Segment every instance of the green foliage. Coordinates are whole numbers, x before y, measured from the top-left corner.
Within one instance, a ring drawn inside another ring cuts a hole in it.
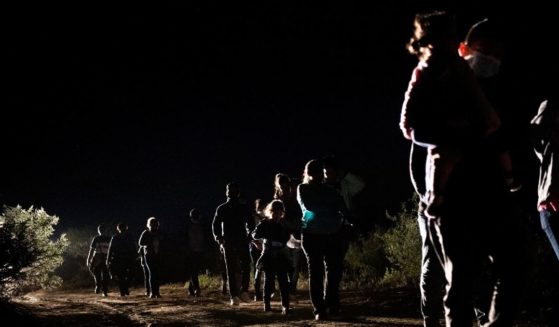
[[[66,236],[72,246],[67,248],[63,255],[64,259],[64,263],[57,269],[56,273],[62,278],[64,287],[72,288],[79,287],[84,287],[91,284],[91,275],[85,263],[89,251],[91,239],[97,234],[97,226],[85,226],[80,228],[70,228],[65,231]]]
[[[419,278],[421,261],[421,243],[419,231],[417,224],[417,198],[413,198],[402,203],[400,211],[396,215],[386,214],[387,218],[395,224],[386,230],[379,229],[351,244],[345,258],[346,270],[344,277],[344,285],[351,287],[377,287],[381,286],[390,287],[417,286]]]
[[[69,243],[64,233],[57,239],[51,240],[55,225],[58,223],[59,217],[48,215],[44,210],[31,207],[27,210],[20,207],[9,207],[5,206],[0,217],[0,294],[5,296],[27,287],[47,287],[59,285],[62,280],[52,272],[63,263],[62,255]]]
[[[366,287],[372,287],[378,285],[385,273],[388,264],[384,248],[384,242],[378,233],[373,233],[368,236],[360,239],[358,241],[351,244],[346,254],[345,261],[346,270],[343,281],[343,285],[351,288]]]
[[[421,268],[421,239],[417,222],[417,200],[415,197],[403,203],[400,211],[395,217],[387,213],[387,217],[391,220],[395,222],[395,227],[388,230],[380,236],[385,246],[385,251],[389,266],[380,284],[392,287],[414,286],[418,285]]]

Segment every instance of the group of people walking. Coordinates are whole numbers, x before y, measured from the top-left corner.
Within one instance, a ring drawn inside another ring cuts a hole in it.
[[[105,225],[98,225],[98,235],[92,239],[87,259],[86,264],[94,278],[96,295],[101,293],[104,297],[108,296],[108,286],[111,276],[117,280],[120,296],[130,296],[129,287],[133,270],[139,255],[142,268],[144,273],[145,289],[145,295],[151,298],[159,298],[159,279],[161,262],[160,253],[160,237],[158,232],[159,224],[157,218],[151,217],[147,220],[146,228],[142,233],[138,242],[139,248],[127,232],[128,226],[124,223],[118,223],[117,232],[114,236],[110,237]]]
[[[316,320],[324,319],[326,314],[337,315],[340,311],[339,286],[343,270],[343,261],[348,242],[341,230],[350,223],[350,212],[351,202],[345,203],[344,198],[350,200],[364,188],[364,182],[357,176],[340,169],[334,157],[329,157],[322,160],[311,160],[305,166],[302,183],[296,187],[289,175],[278,173],[275,177],[272,201],[267,203],[257,199],[254,209],[241,199],[241,187],[233,182],[226,185],[226,201],[217,207],[211,226],[213,238],[219,247],[225,267],[227,286],[231,305],[237,305],[242,301],[249,301],[249,295],[251,265],[254,269],[254,300],[263,301],[265,311],[271,311],[271,295],[276,292],[275,283],[277,278],[282,307],[281,313],[285,315],[290,312],[290,294],[296,293],[303,252],[308,264],[310,294]],[[95,280],[96,292],[107,296],[109,273],[117,279],[121,296],[129,295],[128,287],[133,262],[139,253],[144,272],[146,295],[152,298],[160,298],[159,286],[161,265],[159,223],[156,218],[150,217],[136,246],[126,232],[127,227],[124,223],[117,226],[118,233],[110,238],[102,224],[98,229],[99,235],[93,238],[87,262]],[[191,278],[187,293],[194,296],[201,296],[198,275],[205,249],[204,242],[206,232],[197,209],[191,209],[187,232],[187,243],[192,254],[189,262]],[[260,288],[262,275],[264,287]]]
[[[481,326],[512,326],[520,278],[515,263],[522,252],[518,245],[523,226],[513,204],[521,186],[513,168],[514,161],[510,153],[512,128],[505,123],[487,82],[498,73],[502,53],[501,44],[492,22],[486,19],[473,25],[463,42],[459,42],[454,19],[446,11],[417,15],[414,20],[414,32],[407,49],[418,58],[402,107],[400,127],[405,138],[412,141],[410,164],[411,179],[419,197],[418,220],[422,242],[421,309],[426,326],[439,326],[443,306],[447,326],[471,326],[471,316],[474,311]],[[240,198],[240,185],[232,182],[226,185],[226,201],[217,207],[211,226],[213,239],[219,247],[224,263],[230,304],[234,306],[249,299],[251,264],[254,270],[254,300],[263,301],[264,311],[272,311],[271,300],[277,278],[281,300],[281,314],[290,313],[290,296],[297,288],[300,264],[303,252],[307,262],[310,296],[315,320],[323,320],[328,315],[337,315],[341,311],[339,289],[342,277],[344,257],[349,245],[344,229],[351,224],[352,200],[365,186],[361,179],[347,172],[341,173],[334,158],[311,160],[305,165],[302,182],[296,187],[288,176],[280,173],[275,176],[275,187],[272,202],[257,201],[253,208]],[[118,233],[110,239],[99,225],[99,235],[92,240],[87,262],[95,278],[96,292],[107,296],[108,270],[117,278],[121,296],[127,296],[131,263],[140,252],[145,278],[146,296],[158,298],[161,266],[159,224],[156,218],[150,217],[136,247],[127,235],[125,223],[117,226]],[[559,120],[555,100],[551,98],[543,102],[532,122],[535,151],[541,163],[538,203],[542,226],[558,259],[557,220],[559,206],[556,149],[559,145]],[[192,209],[189,216],[188,243],[193,253],[191,282],[188,289],[189,295],[201,295],[198,277],[204,250],[200,245],[205,233],[198,210]],[[491,279],[487,275],[486,270],[492,270]]]

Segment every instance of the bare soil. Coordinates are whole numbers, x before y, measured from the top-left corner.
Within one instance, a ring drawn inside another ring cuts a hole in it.
[[[109,297],[101,297],[89,289],[48,291],[36,291],[11,300],[31,316],[35,325],[42,326],[422,326],[421,316],[418,308],[419,296],[414,290],[405,290],[377,292],[367,291],[342,291],[343,313],[337,318],[314,323],[311,305],[306,291],[299,292],[292,301],[292,312],[287,316],[282,316],[280,302],[277,298],[272,301],[273,312],[263,312],[263,302],[243,302],[238,306],[230,307],[228,297],[217,291],[208,291],[200,297],[189,297],[181,286],[172,284],[162,286],[160,299],[150,299],[145,296],[142,289],[132,288],[130,297],[121,297],[116,293],[109,293]],[[533,322],[522,322],[516,326],[542,326]]]

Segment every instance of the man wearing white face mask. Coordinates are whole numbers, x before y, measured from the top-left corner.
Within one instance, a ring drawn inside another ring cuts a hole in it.
[[[517,239],[521,239],[517,231],[522,230],[521,211],[513,202],[519,202],[521,185],[513,172],[513,166],[510,151],[515,143],[518,147],[519,142],[514,136],[524,135],[512,118],[511,112],[514,108],[511,99],[511,94],[507,94],[506,82],[500,74],[501,64],[504,48],[500,32],[496,23],[486,18],[471,26],[464,40],[459,47],[459,55],[465,59],[474,73],[484,93],[501,118],[502,124],[500,128],[487,139],[497,155],[504,183],[509,192],[509,195],[502,194],[499,202],[504,209],[498,214],[506,218]],[[476,306],[475,310],[479,325],[485,325],[501,306],[514,307],[512,296],[515,292],[515,287],[521,275],[519,272],[511,273],[510,269],[515,262],[522,262],[523,252],[510,250],[514,255],[504,256],[498,263],[487,261],[482,270],[488,269],[497,274],[502,274],[507,285],[502,286],[499,281],[494,281],[487,273],[483,273],[476,281]],[[505,312],[502,321],[508,321],[510,312]],[[498,271],[509,270],[504,274]],[[513,260],[516,254],[518,260]]]
[[[498,74],[501,65],[502,47],[500,43],[494,36],[494,31],[488,19],[486,18],[472,25],[469,31],[464,42],[462,42],[459,49],[459,53],[468,63],[478,78],[489,78]]]
[[[505,121],[504,125],[495,134],[493,138],[500,151],[499,159],[503,172],[503,176],[505,183],[511,192],[518,192],[521,188],[521,184],[514,178],[512,160],[509,152],[512,129],[506,121],[506,117],[503,117],[502,106],[500,96],[496,94],[501,87],[502,81],[498,79],[498,75],[501,65],[501,59],[503,55],[503,45],[498,32],[497,25],[485,17],[471,26],[463,42],[461,42],[458,51],[460,56],[466,60],[473,71],[485,95],[489,100],[491,104],[497,111],[501,119]]]

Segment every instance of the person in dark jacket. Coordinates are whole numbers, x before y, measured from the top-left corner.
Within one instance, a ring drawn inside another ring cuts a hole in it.
[[[127,232],[128,228],[127,224],[123,223],[119,223],[117,226],[117,233],[111,239],[109,246],[107,258],[107,266],[114,277],[116,277],[121,296],[125,296],[129,295],[130,273],[136,257],[136,247],[133,240],[132,240]]]
[[[102,224],[98,226],[98,235],[93,238],[91,243],[90,248],[86,262],[86,264],[94,278],[95,284],[95,293],[99,295],[100,291],[104,297],[108,296],[109,272],[106,263],[108,250],[111,238],[106,233],[106,227]]]
[[[288,314],[289,308],[289,292],[288,273],[291,263],[289,249],[286,244],[290,237],[290,232],[284,222],[285,210],[285,206],[281,200],[274,200],[266,206],[266,215],[267,219],[261,221],[252,234],[255,239],[261,239],[263,242],[263,249],[262,254],[257,263],[258,269],[264,271],[264,311],[271,311],[271,306],[270,302],[276,276],[279,284],[282,306],[282,315]]]
[[[250,256],[249,251],[250,233],[254,227],[254,221],[251,209],[244,203],[240,202],[240,189],[237,183],[228,183],[226,189],[227,201],[219,206],[216,210],[212,225],[213,235],[215,240],[223,250],[228,277],[231,305],[238,305],[240,301],[239,296],[246,302],[249,298],[248,293],[250,274]],[[240,288],[238,287],[237,272],[241,274]]]
[[[250,242],[250,250],[251,260],[253,265],[254,277],[254,290],[255,294],[254,301],[262,301],[262,290],[261,286],[262,272],[257,266],[257,262],[260,257],[262,253],[263,246],[262,241],[258,239],[255,239]],[[255,225],[258,225],[262,220],[266,219],[264,211],[265,211],[265,203],[260,199],[255,200],[254,214],[253,212],[254,217]]]
[[[310,293],[315,320],[323,320],[326,314],[337,315],[340,311],[339,287],[343,273],[344,241],[341,232],[343,221],[342,217],[348,213],[343,199],[335,189],[323,183],[324,176],[322,162],[318,160],[311,160],[306,164],[303,177],[303,182],[297,187],[297,197],[303,214],[302,231],[302,247],[307,258],[309,275]]]
[[[194,208],[189,211],[189,220],[187,226],[187,235],[190,258],[189,262],[190,272],[190,281],[188,289],[189,295],[197,297],[201,295],[201,292],[198,278],[206,252],[205,228],[203,223],[200,218],[201,216],[199,210]]]
[[[537,210],[539,210],[541,226],[553,250],[558,261],[554,264],[550,265],[550,269],[558,270],[559,256],[559,142],[559,108],[552,98],[541,102],[538,112],[531,122],[535,152],[540,162],[539,172],[538,195]],[[555,298],[553,306],[550,311],[550,325],[559,325],[559,291],[559,287],[555,279],[551,297]]]
[[[297,201],[296,192],[292,180],[288,175],[281,173],[277,173],[275,176],[274,189],[274,194],[273,198],[282,201],[285,207],[285,215],[283,220],[291,235],[290,240],[287,244],[290,254],[290,267],[288,277],[290,290],[291,294],[296,294],[299,275],[301,264],[301,258],[303,255],[301,245],[301,222],[302,215],[300,207]]]
[[[158,231],[159,227],[159,222],[154,216],[147,219],[147,229],[142,232],[139,241],[139,246],[143,249],[145,262],[149,277],[150,293],[149,298],[160,298],[159,285],[160,287],[160,277],[161,255],[160,247],[161,237]]]

